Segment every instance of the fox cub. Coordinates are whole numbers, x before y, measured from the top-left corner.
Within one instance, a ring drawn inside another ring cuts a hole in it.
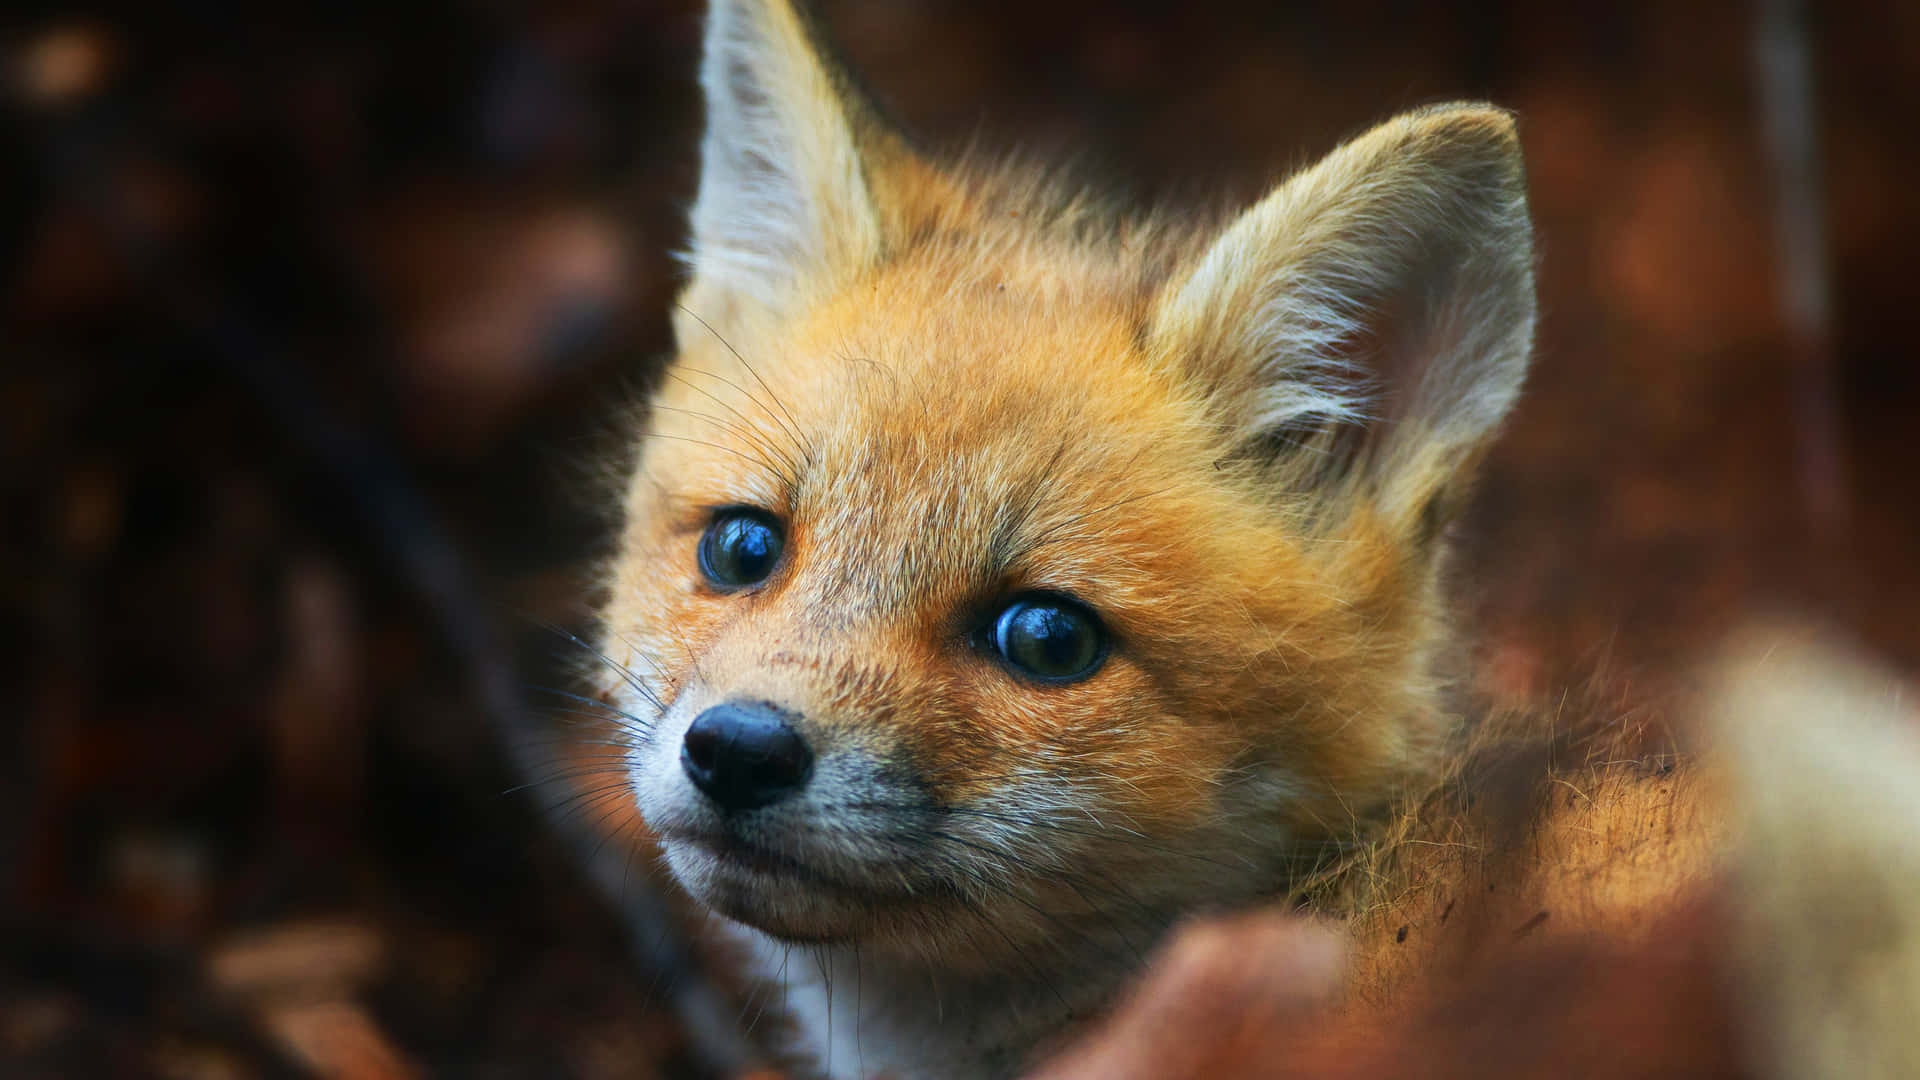
[[[1514,119],[1496,107],[1459,103],[1402,115],[1347,143],[1230,220],[1118,213],[1033,171],[933,161],[886,126],[822,52],[791,0],[714,0],[702,72],[709,112],[674,359],[648,409],[604,612],[604,652],[632,676],[605,692],[639,719],[627,766],[640,811],[676,881],[740,942],[793,1023],[801,1067],[833,1076],[984,1077],[1014,1074],[1105,1008],[1151,947],[1183,916],[1278,898],[1437,768],[1454,736],[1437,664],[1449,635],[1439,587],[1447,525],[1524,378],[1534,323],[1531,232]]]

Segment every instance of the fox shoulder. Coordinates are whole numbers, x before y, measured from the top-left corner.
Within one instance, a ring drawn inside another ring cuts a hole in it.
[[[1920,768],[1920,722],[1907,685],[1831,644],[1777,628],[1745,632],[1708,672],[1702,707],[1689,720],[1689,754],[1648,753],[1647,732],[1603,727],[1582,740],[1541,743],[1508,729],[1480,749],[1481,760],[1387,831],[1337,898],[1359,907],[1338,931],[1292,912],[1270,911],[1197,927],[1178,937],[1108,1028],[1047,1068],[1046,1078],[1397,1076],[1745,1077],[1760,1080],[1920,1074],[1920,1042],[1911,1023],[1920,1001],[1920,819],[1911,781]]]

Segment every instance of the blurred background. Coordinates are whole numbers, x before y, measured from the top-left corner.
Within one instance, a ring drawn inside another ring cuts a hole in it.
[[[544,732],[563,740],[565,631],[589,625],[593,567],[612,519],[591,478],[617,451],[616,422],[663,356],[695,160],[700,5],[690,0],[10,6],[0,33],[0,271],[0,1073],[9,1076],[693,1076],[688,1042],[664,1004],[685,978],[670,940],[639,941],[587,877],[640,897],[648,859],[624,846],[629,817],[590,750],[521,787]],[[1499,700],[1552,701],[1562,686],[1602,684],[1632,707],[1662,708],[1724,629],[1749,612],[1795,612],[1830,624],[1911,674],[1920,664],[1920,308],[1910,264],[1920,245],[1920,5],[1891,0],[1820,3],[1802,25],[1767,3],[1122,3],[1087,0],[835,0],[820,6],[831,35],[885,108],[936,148],[974,142],[1072,158],[1141,201],[1244,199],[1390,111],[1441,99],[1484,97],[1520,111],[1539,234],[1543,322],[1535,374],[1462,533],[1461,586],[1478,638],[1477,685]]]

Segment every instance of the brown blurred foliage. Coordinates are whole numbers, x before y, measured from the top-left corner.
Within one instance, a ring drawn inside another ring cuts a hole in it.
[[[686,1075],[692,1067],[658,982],[536,810],[544,800],[584,824],[624,823],[614,789],[522,790],[486,714],[492,667],[527,685],[558,685],[575,649],[542,625],[582,626],[609,513],[591,476],[618,444],[606,432],[662,354],[698,126],[695,0],[497,4],[440,0],[413,4],[12,6],[0,37],[5,362],[0,369],[0,1015],[0,1073],[23,1076]],[[1809,27],[1834,320],[1817,352],[1837,389],[1838,491],[1805,492],[1794,469],[1802,341],[1781,313],[1774,198],[1751,62],[1754,10],[1739,4],[1096,3],[1091,0],[835,0],[824,21],[885,106],[937,146],[977,140],[1065,158],[1142,199],[1243,197],[1394,108],[1478,96],[1518,108],[1534,182],[1544,319],[1536,374],[1463,533],[1463,590],[1483,632],[1486,690],[1528,700],[1599,670],[1652,696],[1741,611],[1786,606],[1833,620],[1911,669],[1920,662],[1920,486],[1912,432],[1920,413],[1920,309],[1905,265],[1920,241],[1915,139],[1920,8],[1865,0],[1818,5]],[[1812,528],[1810,503],[1839,505],[1841,527]]]

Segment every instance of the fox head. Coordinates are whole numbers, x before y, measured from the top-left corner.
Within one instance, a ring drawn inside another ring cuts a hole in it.
[[[889,129],[823,54],[789,0],[717,0],[702,72],[709,112],[674,358],[647,410],[604,615],[604,651],[628,677],[607,689],[636,720],[629,762],[638,805],[680,883],[716,911],[785,941],[848,942],[989,969],[1076,934],[1159,927],[1188,910],[1269,896],[1431,765],[1448,732],[1432,667],[1444,626],[1437,585],[1445,533],[1480,455],[1522,386],[1534,318],[1530,228],[1513,119],[1486,105],[1449,105],[1404,115],[1358,137],[1226,222],[1110,212],[1092,199],[1020,170],[934,163]]]

